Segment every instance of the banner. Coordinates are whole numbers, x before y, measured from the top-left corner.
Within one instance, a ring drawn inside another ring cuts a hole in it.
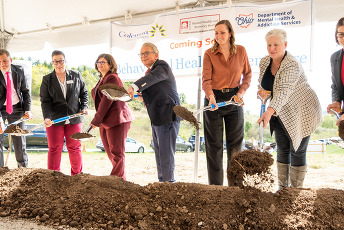
[[[226,19],[230,21],[235,32],[236,44],[245,46],[253,72],[259,72],[259,62],[261,58],[267,55],[265,36],[267,32],[274,28],[281,28],[286,30],[288,35],[288,45],[287,50],[299,59],[306,69],[310,68],[312,9],[312,0],[302,0],[265,6],[248,4],[229,7],[226,5],[194,9],[180,12],[178,15],[175,13],[158,15],[152,19],[153,23],[138,25],[120,25],[113,23],[111,25],[111,43],[112,53],[118,65],[118,72],[122,79],[129,80],[134,80],[143,76],[146,69],[141,62],[138,55],[140,51],[142,44],[146,42],[152,42],[158,47],[160,59],[167,61],[176,77],[181,76],[194,76],[201,75],[203,62],[203,53],[213,45],[214,41],[214,26],[218,21]]]

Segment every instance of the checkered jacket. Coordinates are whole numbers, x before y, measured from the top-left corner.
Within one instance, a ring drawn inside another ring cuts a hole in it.
[[[273,97],[268,106],[272,108],[276,111],[276,115],[279,116],[289,135],[292,141],[292,144],[295,150],[297,150],[303,138],[308,136],[322,123],[322,110],[317,95],[307,82],[307,79],[300,63],[288,52],[282,61],[280,67],[275,76],[275,79],[273,87]],[[261,82],[265,72],[270,63],[270,57],[266,55],[260,62],[259,89],[262,89]]]

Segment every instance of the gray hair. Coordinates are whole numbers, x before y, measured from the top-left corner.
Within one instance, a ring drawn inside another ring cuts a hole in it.
[[[285,30],[281,29],[274,29],[270,31],[266,34],[265,38],[266,42],[270,37],[274,36],[278,36],[283,44],[284,43],[287,41],[287,34]]]
[[[148,42],[146,43],[145,43],[141,46],[151,47],[154,53],[155,53],[159,54],[159,50],[158,49],[153,43]]]

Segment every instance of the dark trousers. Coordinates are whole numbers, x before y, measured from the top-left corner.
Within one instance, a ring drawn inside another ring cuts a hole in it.
[[[223,124],[225,124],[226,141],[227,151],[227,168],[228,168],[231,157],[233,151],[241,151],[242,142],[244,137],[244,119],[243,108],[235,105],[227,105],[229,106],[222,107],[214,111],[207,111],[203,112],[205,145],[208,174],[208,181],[210,185],[223,185],[223,179],[224,175],[223,168]],[[227,93],[220,93],[214,91],[217,103],[228,100],[237,92]],[[208,105],[209,101],[205,98],[204,105]]]
[[[24,136],[17,136],[11,135],[11,137],[13,144],[16,159],[18,167],[28,167],[28,156],[26,150],[26,137]],[[13,112],[12,114],[8,114],[5,109],[4,111],[2,108],[1,112],[4,123],[7,119],[7,123],[11,123],[20,119],[24,114],[24,112],[22,108],[21,109],[19,105],[14,105],[13,108]],[[4,167],[4,163],[3,148],[2,143],[4,139],[4,134],[0,134],[0,167]],[[22,122],[18,125],[21,129],[25,129],[25,124],[26,123]]]
[[[291,164],[291,166],[302,166],[306,165],[306,153],[308,145],[310,138],[310,136],[304,137],[297,151],[295,151],[293,147],[292,142],[283,124],[279,118],[275,118],[274,124],[275,138],[277,146],[277,162],[285,164]]]
[[[156,161],[158,176],[159,182],[175,182],[174,175],[175,161],[174,156],[176,148],[176,139],[178,135],[180,126],[180,121],[175,121],[169,124],[158,126],[152,125],[152,136],[153,142]]]
[[[122,123],[113,127],[106,129],[102,126],[99,127],[100,135],[104,148],[113,167],[110,175],[121,177],[126,181],[125,164],[125,145],[128,132],[130,128],[131,122],[125,122],[127,123]]]

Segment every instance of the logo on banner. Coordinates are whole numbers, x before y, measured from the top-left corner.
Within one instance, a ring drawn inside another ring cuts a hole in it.
[[[254,20],[253,15],[253,13],[252,13],[248,15],[240,14],[239,15],[239,16],[235,18],[236,21],[238,25],[239,26],[243,28],[248,28],[248,26],[250,26]]]
[[[159,26],[157,23],[156,26],[152,26],[152,30],[148,32],[152,33],[151,34],[150,38],[151,37],[154,37],[157,32],[157,34],[159,33],[162,35],[160,36],[165,36],[164,32],[167,30],[163,29],[163,25]]]

